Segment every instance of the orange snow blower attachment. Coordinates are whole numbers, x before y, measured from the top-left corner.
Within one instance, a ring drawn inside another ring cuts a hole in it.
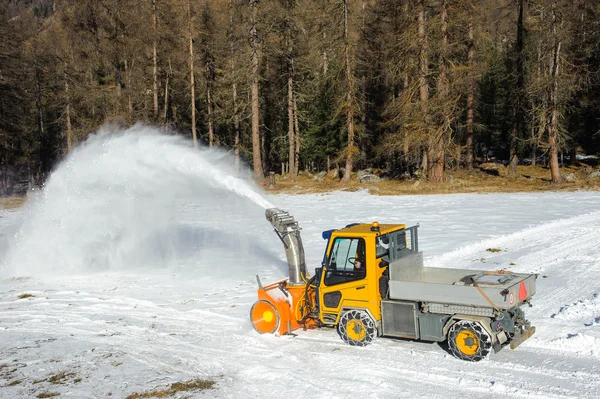
[[[314,299],[306,300],[305,286],[289,286],[287,279],[266,286],[258,288],[258,296],[259,300],[255,302],[251,309],[251,317],[252,323],[256,331],[260,333],[277,333],[281,335],[287,334],[301,327],[309,327],[313,325],[312,320],[306,318],[309,303],[314,303]],[[311,290],[308,294],[314,296]]]
[[[315,299],[314,288],[311,284],[313,279],[307,280],[305,258],[298,224],[289,213],[276,208],[266,209],[266,217],[272,224],[276,233],[284,245],[289,269],[289,278],[273,283],[263,287],[257,275],[258,299],[251,308],[250,315],[254,329],[260,333],[270,333],[287,334],[301,327],[309,328],[317,323],[310,317]]]

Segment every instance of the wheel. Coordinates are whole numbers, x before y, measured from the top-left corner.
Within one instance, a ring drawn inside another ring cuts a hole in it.
[[[269,333],[274,333],[279,329],[280,321],[280,316],[274,305],[267,301],[263,300],[260,300],[254,303],[250,311],[250,318],[253,326],[256,331],[262,334]]]
[[[492,345],[491,338],[479,323],[465,320],[461,320],[452,325],[448,333],[447,340],[450,351],[456,357],[463,360],[472,361],[479,361],[487,357],[491,351]]]
[[[355,346],[365,346],[371,343],[377,336],[377,330],[374,321],[367,312],[360,310],[353,309],[348,311],[341,316],[338,326],[338,333],[343,340],[350,345]]]

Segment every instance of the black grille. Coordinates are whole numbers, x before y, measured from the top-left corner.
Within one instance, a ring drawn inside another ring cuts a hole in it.
[[[340,291],[337,291],[333,292],[324,294],[323,299],[324,306],[330,308],[337,308],[341,299],[342,295]]]

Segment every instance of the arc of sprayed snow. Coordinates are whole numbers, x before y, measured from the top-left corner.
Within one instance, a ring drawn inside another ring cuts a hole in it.
[[[208,180],[213,186],[232,191],[239,195],[249,199],[258,205],[265,209],[274,207],[275,206],[263,197],[246,181],[240,178],[224,172],[219,169],[211,167],[210,163],[200,156],[186,155],[177,166],[178,170],[184,173],[197,172],[201,170],[212,169]],[[191,158],[192,156],[195,163],[188,163],[186,158]]]

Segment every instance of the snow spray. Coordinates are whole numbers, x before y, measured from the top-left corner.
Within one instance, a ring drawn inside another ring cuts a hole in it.
[[[233,159],[223,151],[193,148],[190,141],[178,136],[162,134],[158,129],[140,125],[122,131],[106,127],[74,149],[52,174],[43,189],[33,194],[23,210],[23,221],[9,247],[1,274],[18,275],[114,270],[152,265],[163,266],[172,261],[173,257],[192,256],[198,247],[214,249],[221,243],[223,252],[231,252],[231,242],[239,242],[244,229],[236,226],[255,218],[265,225],[262,209],[273,207],[234,166]],[[246,241],[246,248],[260,248],[260,244]]]

